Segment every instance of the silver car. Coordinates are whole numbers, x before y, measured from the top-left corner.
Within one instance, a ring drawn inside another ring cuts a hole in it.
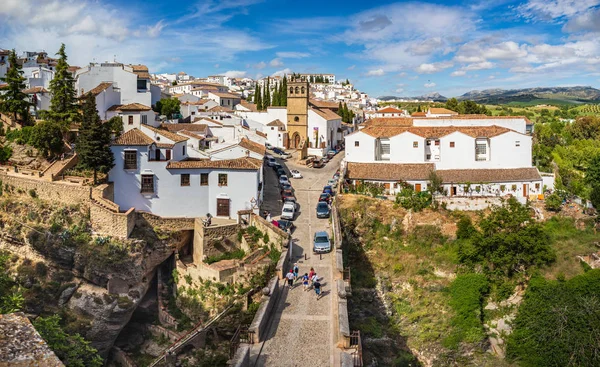
[[[315,233],[313,243],[313,252],[316,253],[327,253],[327,252],[331,251],[331,243],[328,236],[327,232],[323,231],[320,231]]]

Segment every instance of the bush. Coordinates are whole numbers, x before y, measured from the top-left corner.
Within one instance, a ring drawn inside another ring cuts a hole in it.
[[[426,191],[416,192],[411,185],[403,184],[403,188],[396,196],[396,203],[400,204],[404,209],[411,209],[417,212],[422,210],[426,208],[431,205],[432,201],[432,197],[430,193]]]
[[[210,264],[220,261],[224,260],[237,259],[242,259],[246,255],[244,250],[240,249],[230,252],[226,252],[222,254],[213,256],[209,256],[205,261],[205,263]]]
[[[545,209],[549,211],[552,211],[557,212],[561,210],[562,202],[562,200],[560,196],[556,193],[552,193],[552,194],[546,197],[545,200]]]
[[[481,274],[470,273],[470,274],[459,275],[453,282],[450,287],[450,299],[449,304],[455,313],[451,321],[453,328],[452,333],[444,341],[445,346],[451,348],[456,348],[460,342],[474,343],[479,342],[485,338],[486,334],[482,324],[483,318],[483,304],[484,298],[489,290],[489,285],[485,276]]]
[[[35,189],[30,189],[29,191],[29,195],[33,198],[37,198],[38,194],[37,196],[37,193]]]

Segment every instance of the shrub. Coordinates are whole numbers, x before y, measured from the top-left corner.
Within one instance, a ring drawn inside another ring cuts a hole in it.
[[[240,259],[244,258],[245,254],[245,251],[241,249],[237,249],[237,250],[229,252],[225,252],[225,253],[219,255],[209,256],[205,261],[205,263],[210,264],[220,261],[225,260],[236,259]]]
[[[35,189],[30,189],[29,191],[29,195],[33,198],[37,198],[38,194],[37,196],[37,193]]]
[[[411,209],[417,212],[422,210],[431,205],[432,197],[430,193],[426,191],[416,192],[411,185],[403,184],[403,188],[396,196],[396,203],[400,204],[403,208],[407,209]]]
[[[545,209],[549,211],[552,211],[557,212],[561,210],[562,203],[562,199],[560,197],[557,193],[552,193],[552,194],[546,197],[545,200]]]
[[[441,245],[445,243],[446,237],[442,234],[440,228],[434,225],[420,225],[415,227],[408,237],[409,242],[420,247],[425,248],[432,248],[437,245]]]
[[[37,275],[41,277],[45,277],[47,274],[47,266],[42,262],[37,262],[35,265],[35,270]]]

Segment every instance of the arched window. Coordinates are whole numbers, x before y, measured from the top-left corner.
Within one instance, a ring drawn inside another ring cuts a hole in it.
[[[299,122],[299,117],[297,116],[295,116],[294,119],[295,122]]]
[[[290,91],[289,89],[290,94],[294,94],[294,88],[292,87],[290,87]]]
[[[299,94],[299,87],[295,87],[295,93],[298,94]]]
[[[303,87],[301,87],[301,94],[304,94],[305,92],[305,88]]]

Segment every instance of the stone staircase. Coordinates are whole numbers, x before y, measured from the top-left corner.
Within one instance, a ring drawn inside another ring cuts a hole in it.
[[[60,177],[67,170],[75,166],[78,162],[78,157],[76,152],[73,155],[67,158],[63,159],[58,159],[56,160],[42,172],[42,176],[47,178],[48,180],[53,181],[58,177]]]
[[[249,248],[253,249],[257,247],[258,245],[259,244],[255,241],[254,240],[250,234],[246,233],[244,233],[243,236],[244,241],[246,242]]]

